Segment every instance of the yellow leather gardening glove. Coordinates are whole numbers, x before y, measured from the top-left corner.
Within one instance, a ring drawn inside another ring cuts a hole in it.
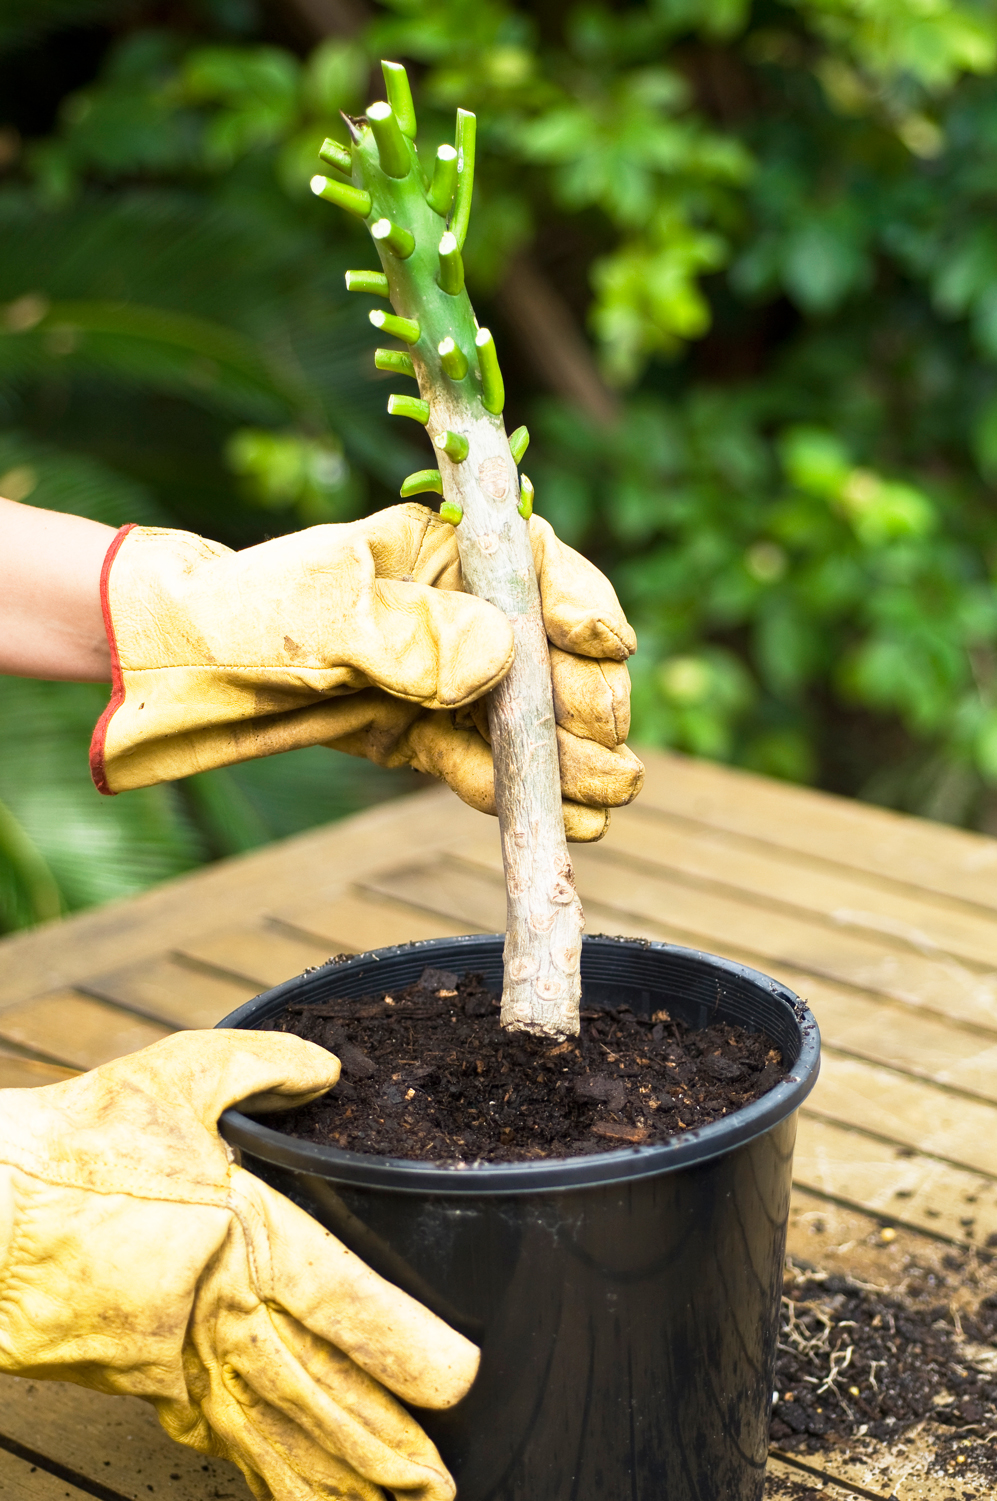
[[[132,526],[118,534],[105,562],[102,591],[115,671],[113,698],[94,735],[90,764],[99,790],[117,792],[299,747],[321,743],[390,767],[409,765],[444,780],[470,805],[494,814],[494,780],[483,697],[509,671],[513,650],[511,627],[497,608],[463,592],[454,529],[422,505],[410,502],[350,524],[320,526],[236,553],[186,532]],[[640,788],[644,768],[623,743],[629,728],[629,678],[624,663],[637,644],[608,580],[579,554],[560,543],[547,523],[533,516],[530,527],[552,657],[566,825],[570,839],[598,839],[607,826],[609,808],[630,801]]]
[[[67,1082],[36,1089],[0,1091],[0,1370],[33,1378],[51,1378],[148,1400],[170,1436],[202,1452],[234,1460],[260,1501],[384,1501],[384,1487],[400,1501],[453,1501],[454,1485],[434,1446],[390,1391],[417,1407],[446,1408],[463,1397],[477,1373],[477,1349],[407,1295],[381,1279],[302,1210],[239,1167],[215,1127],[226,1106],[247,1101],[259,1109],[290,1108],[326,1091],[338,1079],[339,1062],[325,1050],[291,1036],[235,1031],[184,1032]]]

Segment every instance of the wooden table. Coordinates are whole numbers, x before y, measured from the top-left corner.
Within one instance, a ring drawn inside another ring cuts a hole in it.
[[[775,974],[809,999],[821,1025],[825,1048],[821,1081],[802,1114],[796,1160],[791,1252],[841,1265],[896,1265],[905,1248],[997,1243],[997,841],[704,763],[652,752],[644,794],[634,806],[617,814],[605,841],[573,850],[589,931],[660,938],[727,955]],[[436,936],[502,929],[504,900],[496,826],[436,787],[174,881],[144,895],[0,942],[0,1088],[43,1084],[148,1044],[179,1027],[208,1027],[240,1002],[334,953]],[[204,1461],[165,1439],[145,1405],[58,1384],[38,1384],[0,1377],[0,1499],[171,1497],[183,1501],[249,1496],[240,1475],[229,1465]],[[821,1459],[811,1483],[829,1497],[888,1496],[901,1484],[888,1456],[877,1474]],[[906,1479],[900,1501],[959,1495],[958,1488]],[[775,1475],[795,1473],[776,1460]]]

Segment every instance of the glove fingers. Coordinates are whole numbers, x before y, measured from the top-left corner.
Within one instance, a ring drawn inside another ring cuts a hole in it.
[[[428,507],[414,501],[384,509],[355,524],[361,530],[372,557],[378,578],[411,579],[435,588],[461,592],[463,587],[455,530]]]
[[[447,1408],[461,1399],[472,1384],[479,1364],[478,1348],[405,1293],[379,1276],[301,1209],[242,1169],[233,1169],[232,1187],[255,1213],[243,1218],[244,1229],[254,1244],[253,1258],[262,1282],[261,1296],[347,1355],[376,1380],[407,1402],[422,1408]]]
[[[450,716],[426,714],[413,725],[407,738],[411,749],[411,763],[418,769],[446,781],[462,800],[479,810],[495,815],[494,768],[491,751],[475,729],[455,727]],[[567,802],[605,809],[630,802],[642,786],[644,770],[641,762],[623,745],[611,750],[595,741],[577,737],[557,727],[562,797]]]
[[[342,1459],[324,1450],[296,1425],[294,1421],[259,1397],[232,1371],[227,1371],[225,1384],[217,1383],[204,1403],[205,1415],[219,1441],[220,1451],[240,1468],[258,1501],[352,1501],[386,1501],[380,1488],[361,1477]]]
[[[359,655],[358,664],[374,683],[398,697],[435,709],[457,707],[487,692],[506,675],[512,663],[514,650],[512,629],[506,617],[495,606],[467,594],[428,587],[420,583],[379,580],[374,584],[368,648]]]
[[[236,1103],[260,1110],[287,1108],[306,1103],[324,1093],[339,1080],[339,1061],[324,1049],[289,1034],[211,1029],[202,1031],[176,1033],[139,1052],[104,1065],[88,1078],[100,1077],[104,1088],[118,1076],[128,1081],[139,1079],[145,1092],[162,1099],[179,1098],[211,1129],[223,1111]]]
[[[241,1471],[256,1501],[271,1501],[273,1491],[255,1467],[249,1454],[239,1446],[232,1425],[228,1424],[228,1436],[212,1427],[200,1406],[195,1407],[170,1401],[156,1401],[154,1405],[160,1425],[172,1440],[201,1454],[222,1458],[236,1464]]]
[[[435,1447],[416,1422],[386,1390],[345,1355],[278,1310],[259,1308],[251,1320],[236,1314],[232,1331],[221,1331],[226,1350],[225,1385],[238,1400],[252,1403],[252,1416],[260,1399],[271,1413],[279,1413],[321,1449],[376,1486],[431,1497],[445,1496],[453,1490],[451,1480]],[[298,1470],[303,1469],[293,1454],[288,1455]]]
[[[562,809],[566,839],[570,842],[581,843],[595,842],[602,838],[608,830],[610,822],[610,812],[608,808],[589,807],[563,800]]]
[[[530,536],[540,587],[545,625],[551,642],[565,650],[584,656],[624,661],[636,650],[636,637],[625,616],[610,582],[593,564],[558,539],[548,523],[534,514],[529,520]]]
[[[623,662],[579,656],[552,646],[550,650],[555,716],[557,724],[575,736],[591,740],[611,750],[624,742],[630,730],[630,681],[627,666]]]
[[[562,787],[564,794],[574,802],[599,808],[622,806],[634,800],[643,785],[645,767],[626,745],[619,745],[610,750],[592,740],[581,739],[558,726],[557,737]]]

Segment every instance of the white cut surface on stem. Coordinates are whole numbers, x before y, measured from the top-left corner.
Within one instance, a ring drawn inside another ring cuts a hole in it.
[[[468,438],[468,458],[459,464],[438,453],[444,498],[461,506],[464,516],[456,531],[465,588],[500,608],[512,622],[516,651],[511,671],[489,698],[489,722],[507,893],[507,920],[501,1022],[504,1027],[557,1037],[579,1033],[581,935],[585,923],[565,839],[549,653],[527,523],[518,513],[519,491],[517,472],[501,418],[482,413],[477,404],[460,400],[460,382],[446,391],[423,392],[431,401],[430,437],[449,429]]]

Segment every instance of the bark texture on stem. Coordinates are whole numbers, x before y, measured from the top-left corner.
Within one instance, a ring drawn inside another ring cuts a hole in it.
[[[505,1027],[557,1036],[577,1034],[579,1027],[581,936],[584,924],[564,832],[549,653],[527,523],[520,515],[516,468],[501,419],[482,413],[473,421],[446,392],[434,391],[417,364],[422,394],[431,401],[430,435],[459,429],[469,441],[468,459],[456,465],[440,454],[443,493],[464,512],[456,534],[466,588],[502,609],[512,622],[516,646],[513,669],[489,697],[489,720],[507,896],[507,917],[501,1021]]]

